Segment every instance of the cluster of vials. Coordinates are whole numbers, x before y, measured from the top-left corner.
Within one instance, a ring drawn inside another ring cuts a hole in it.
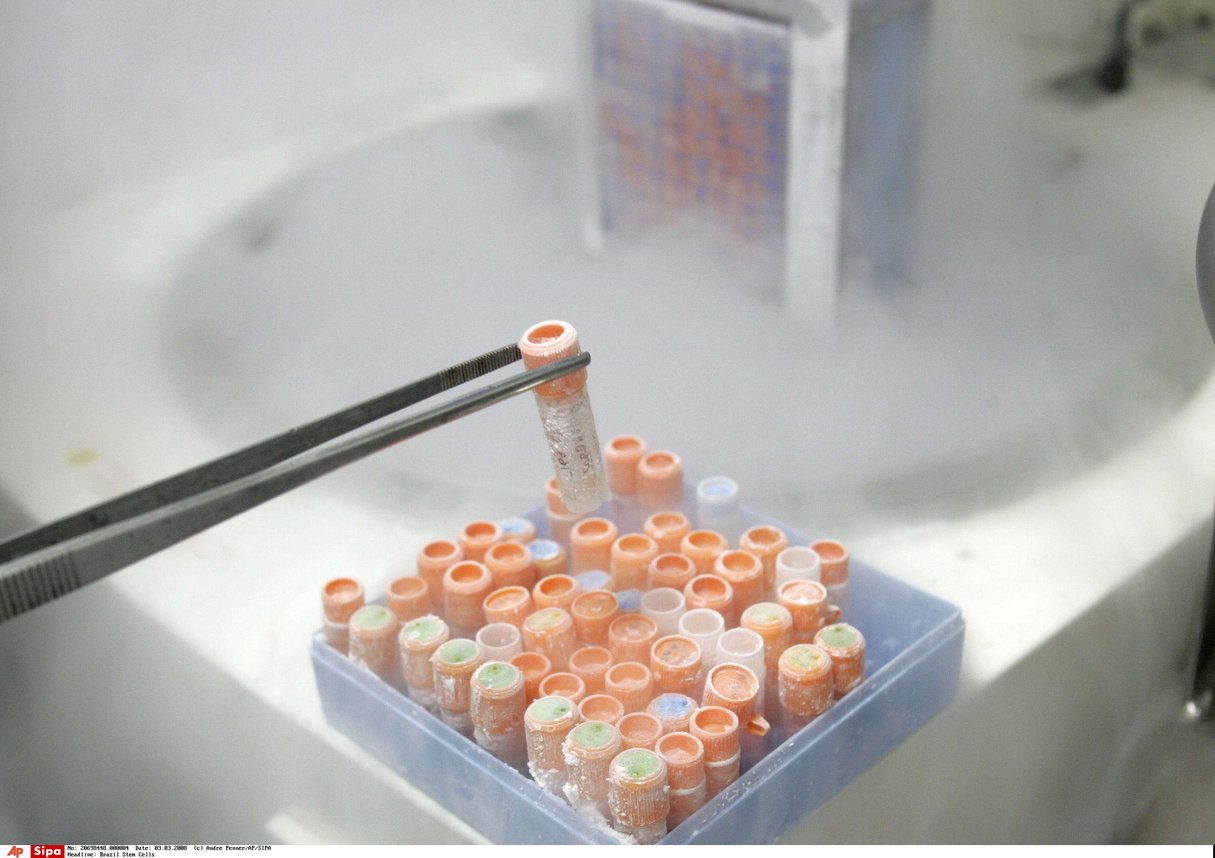
[[[639,843],[654,843],[732,783],[766,751],[822,713],[863,680],[866,642],[859,629],[839,620],[847,605],[848,552],[834,540],[792,546],[783,530],[769,525],[741,528],[737,484],[725,477],[702,480],[685,504],[682,465],[677,454],[650,450],[637,436],[620,436],[603,448],[613,498],[588,515],[570,509],[555,478],[548,481],[544,517],[470,522],[455,540],[437,540],[421,548],[414,573],[390,582],[385,605],[364,604],[363,588],[351,578],[328,581],[323,590],[326,641],[496,756],[586,813],[601,816],[619,833]],[[550,533],[538,539],[536,521]]]

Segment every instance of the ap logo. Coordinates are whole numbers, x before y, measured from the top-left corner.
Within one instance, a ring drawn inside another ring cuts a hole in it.
[[[7,853],[8,858],[21,858],[25,850],[22,847],[13,845]]]

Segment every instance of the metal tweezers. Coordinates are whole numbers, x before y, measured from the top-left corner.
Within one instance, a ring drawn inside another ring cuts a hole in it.
[[[347,438],[336,440],[353,430],[522,359],[518,347],[512,343],[412,383],[98,505],[0,542],[0,622],[16,617],[288,491],[396,443],[485,408],[588,365],[591,355],[584,352],[499,381],[430,409]]]

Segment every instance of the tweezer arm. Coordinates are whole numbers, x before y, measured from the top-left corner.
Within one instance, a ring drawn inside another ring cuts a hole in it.
[[[488,407],[587,365],[591,355],[585,352],[490,385],[420,413],[304,453],[291,460],[104,526],[0,564],[0,622],[13,618],[288,491],[396,443]]]
[[[368,400],[297,427],[222,457],[143,487],[49,524],[18,535],[0,544],[0,563],[22,557],[38,549],[53,546],[108,525],[154,510],[192,495],[259,471],[430,397],[522,359],[516,344],[510,344]]]

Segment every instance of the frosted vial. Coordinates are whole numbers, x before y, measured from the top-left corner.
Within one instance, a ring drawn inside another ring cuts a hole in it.
[[[528,760],[524,735],[524,714],[526,706],[525,677],[517,667],[501,661],[487,661],[477,669],[472,678],[470,708],[474,738],[477,743],[495,756],[518,770],[523,771]]]
[[[848,607],[849,553],[846,547],[835,540],[822,539],[812,543],[811,548],[821,557],[820,581],[827,589],[829,603],[839,607],[841,611],[846,611]]]
[[[704,479],[697,486],[697,516],[699,528],[719,531],[732,541],[737,539],[741,529],[739,525],[739,504],[740,492],[738,483],[726,476],[716,476]]]
[[[749,629],[737,627],[721,634],[717,641],[717,664],[728,663],[740,664],[753,671],[762,679],[766,674],[764,641],[757,633]]]
[[[607,484],[596,427],[586,386],[586,370],[583,368],[538,386],[535,390],[535,396],[562,499],[572,514],[583,514],[593,511],[608,499]],[[579,354],[580,348],[576,331],[569,323],[553,320],[537,323],[525,332],[518,344],[526,368],[532,369]]]
[[[790,581],[797,580],[820,581],[821,573],[821,561],[818,553],[809,547],[793,546],[783,550],[777,555],[775,563],[775,587],[778,593],[783,586]]]
[[[476,634],[475,641],[488,661],[500,662],[507,661],[523,652],[521,634],[519,628],[509,623],[503,622],[494,622],[482,627]]]
[[[702,668],[695,690],[695,698],[699,698],[708,669],[717,663],[718,655],[718,641],[725,629],[724,619],[718,611],[706,608],[696,608],[685,612],[679,619],[677,625],[678,633],[693,640],[702,648]]]
[[[667,767],[664,759],[648,748],[636,747],[622,751],[612,760],[608,773],[608,802],[613,827],[639,844],[646,845],[657,843],[667,832],[667,816],[670,810],[667,781]]]
[[[611,762],[622,749],[622,740],[619,732],[615,726],[602,721],[585,721],[569,731],[565,738],[563,752],[567,776],[564,786],[564,794],[571,805],[576,809],[591,813],[595,813],[604,818],[608,818],[608,775]]]
[[[579,709],[568,699],[560,697],[542,697],[532,703],[525,711],[524,722],[529,772],[534,780],[542,789],[560,795],[566,782],[566,767],[563,745],[566,737],[579,721]]]

